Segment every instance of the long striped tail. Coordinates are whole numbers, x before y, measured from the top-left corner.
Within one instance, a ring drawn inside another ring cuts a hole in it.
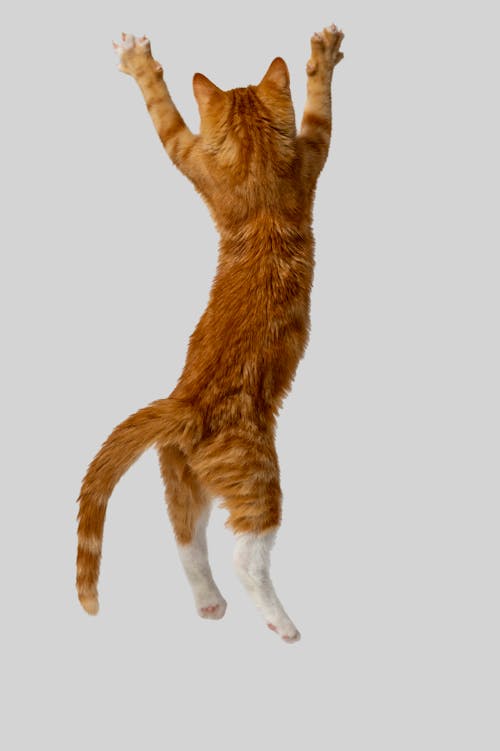
[[[129,417],[114,429],[90,465],[83,481],[79,498],[77,572],[76,586],[80,603],[89,614],[96,615],[99,608],[97,587],[101,556],[104,524],[108,500],[117,482],[146,449],[155,444],[164,444],[174,442],[181,446],[191,444],[196,430],[196,421],[172,399],[163,399],[154,402]]]

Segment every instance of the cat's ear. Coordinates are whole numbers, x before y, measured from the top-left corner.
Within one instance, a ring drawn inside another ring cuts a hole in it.
[[[205,76],[200,73],[195,73],[193,79],[193,91],[199,107],[203,107],[215,98],[218,98],[222,96],[224,92],[220,89]]]
[[[281,57],[277,57],[272,62],[259,85],[261,87],[267,84],[271,84],[282,90],[289,90],[290,82],[290,78],[288,68],[285,62]]]

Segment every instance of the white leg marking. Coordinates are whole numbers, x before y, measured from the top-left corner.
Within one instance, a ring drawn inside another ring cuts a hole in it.
[[[179,555],[192,590],[198,612],[202,618],[219,619],[223,617],[226,609],[226,602],[222,596],[213,579],[208,558],[208,553],[206,535],[206,529],[211,509],[207,508],[198,519],[192,541],[186,545],[178,545]]]
[[[235,567],[240,579],[270,628],[275,631],[287,642],[292,642],[300,640],[300,634],[295,626],[286,613],[274,590],[270,575],[270,553],[276,537],[275,530],[261,534],[247,533],[237,535],[237,540],[234,555]]]

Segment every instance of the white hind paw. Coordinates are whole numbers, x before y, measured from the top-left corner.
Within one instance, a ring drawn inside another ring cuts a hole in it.
[[[198,614],[204,619],[219,620],[223,617],[226,611],[227,605],[226,601],[220,596],[210,598],[210,600],[202,603],[197,603]]]
[[[267,623],[268,628],[276,633],[287,643],[293,643],[299,641],[301,637],[300,633],[289,619],[286,620],[276,619],[277,626],[272,622]]]
[[[218,603],[200,607],[198,609],[199,616],[205,619],[220,620],[224,615],[226,611],[227,605],[225,601],[223,601]]]

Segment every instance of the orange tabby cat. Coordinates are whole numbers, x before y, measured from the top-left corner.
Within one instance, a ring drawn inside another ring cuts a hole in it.
[[[222,497],[229,514],[228,524],[236,535],[235,564],[238,574],[270,628],[290,643],[301,637],[277,597],[270,578],[270,552],[281,517],[281,497],[278,461],[275,449],[276,415],[290,386],[308,338],[310,293],[313,271],[312,205],[316,181],[328,155],[331,131],[331,83],[334,66],[344,57],[339,49],[344,35],[333,25],[311,38],[311,57],[307,65],[307,99],[300,131],[297,135],[287,67],[281,57],[274,60],[259,85],[223,91],[198,72],[194,77],[193,86],[201,117],[200,135],[189,132],[165,85],[161,66],[152,58],[148,39],[122,35],[122,43],[114,45],[120,58],[120,69],[136,78],[159,136],[171,160],[193,183],[209,207],[221,236],[218,268],[207,307],[190,340],[185,367],[177,385],[168,398],[156,401],[129,417],[113,431],[89,467],[79,497],[77,588],[80,602],[89,614],[98,613],[97,589],[105,514],[109,496],[120,477],[148,447],[156,446],[166,490],[166,499],[180,554],[201,617],[217,619],[224,615],[226,604],[213,580],[207,554],[206,527],[213,497]]]

